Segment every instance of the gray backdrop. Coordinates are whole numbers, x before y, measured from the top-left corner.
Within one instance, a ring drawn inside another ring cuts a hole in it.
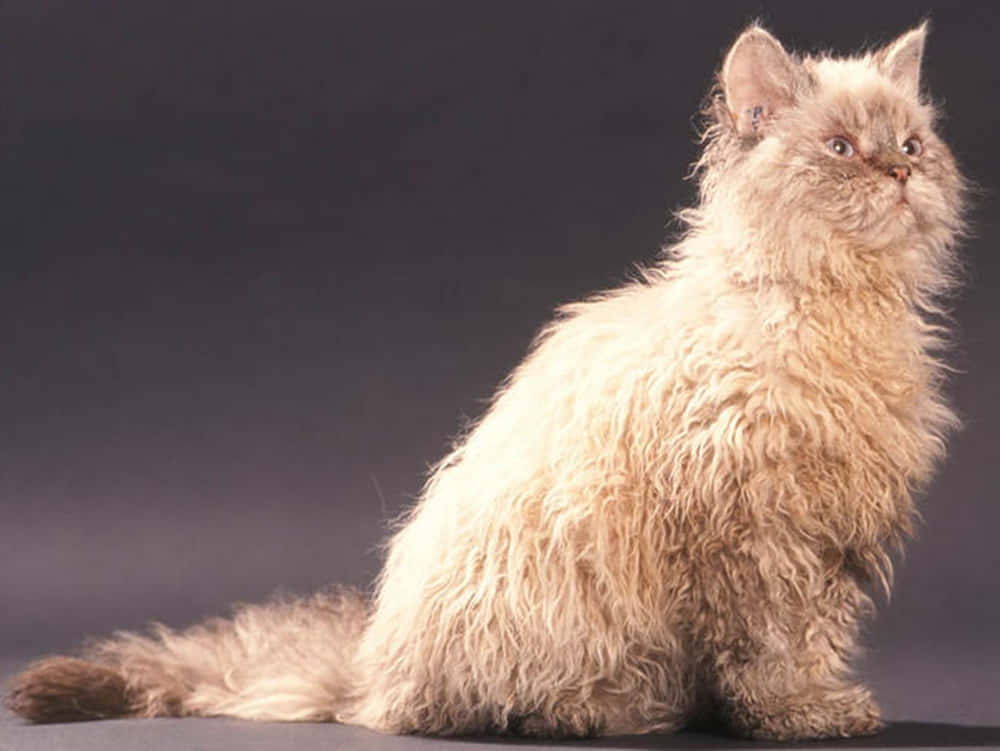
[[[893,718],[950,724],[898,726],[896,746],[930,732],[936,742],[1000,743],[997,549],[993,472],[1000,456],[996,184],[1000,70],[993,3],[812,3],[524,2],[223,2],[9,0],[0,4],[2,267],[0,275],[1,417],[0,648],[8,672],[30,655],[73,648],[85,636],[159,620],[177,627],[278,591],[306,592],[334,581],[366,586],[377,570],[386,523],[416,495],[427,466],[441,456],[464,417],[474,417],[556,305],[621,282],[634,262],[649,261],[669,234],[668,212],[692,201],[693,186],[682,179],[697,152],[692,118],[727,45],[746,22],[758,16],[791,48],[848,50],[887,40],[932,14],[924,79],[948,112],[942,129],[969,175],[979,183],[974,235],[965,246],[970,283],[955,307],[958,334],[952,392],[966,424],[922,507],[925,522],[899,569],[895,594],[870,630],[867,670]],[[24,748],[56,742],[6,716],[5,732]],[[106,744],[80,725],[58,744]],[[224,724],[243,748],[255,731]]]

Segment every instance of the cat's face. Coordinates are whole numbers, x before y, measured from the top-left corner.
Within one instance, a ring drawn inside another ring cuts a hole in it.
[[[962,182],[950,151],[933,130],[934,110],[919,98],[919,74],[925,31],[921,26],[875,54],[851,59],[793,58],[765,31],[753,28],[744,33],[728,56],[722,75],[726,103],[743,157],[735,163],[732,177],[744,197],[746,210],[762,224],[781,224],[800,238],[841,239],[858,250],[883,250],[903,247],[948,245],[959,225]]]
[[[824,218],[832,231],[855,237],[866,247],[890,246],[938,225],[951,225],[958,203],[959,179],[951,153],[932,128],[933,112],[913,95],[897,85],[869,61],[825,61],[803,63],[814,83],[782,117],[774,119],[774,145],[766,151],[772,168],[785,172],[784,191],[797,212]]]

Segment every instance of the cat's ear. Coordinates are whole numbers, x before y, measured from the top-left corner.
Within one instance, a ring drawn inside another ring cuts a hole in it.
[[[726,105],[733,124],[739,134],[745,137],[761,135],[769,120],[776,114],[793,103],[796,81],[800,74],[800,64],[786,52],[778,40],[759,26],[753,25],[743,32],[728,52],[720,76]]]
[[[920,85],[920,67],[929,24],[925,20],[920,26],[905,33],[894,41],[875,53],[875,59],[879,69],[895,83],[900,89],[913,96],[918,96]]]

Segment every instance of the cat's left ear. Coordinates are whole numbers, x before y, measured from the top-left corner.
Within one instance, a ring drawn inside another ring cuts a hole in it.
[[[800,64],[787,53],[776,38],[759,26],[753,25],[743,32],[728,52],[720,75],[725,101],[731,120],[739,135],[746,137],[761,136],[767,124],[777,113],[793,104],[796,85],[800,75]]]
[[[925,20],[921,25],[905,33],[894,41],[875,53],[875,60],[880,70],[886,75],[902,90],[911,96],[918,96],[920,87],[920,68],[929,24]]]

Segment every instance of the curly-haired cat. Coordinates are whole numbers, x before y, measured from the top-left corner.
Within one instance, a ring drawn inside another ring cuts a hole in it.
[[[726,55],[708,110],[698,206],[681,213],[688,231],[639,281],[563,308],[497,393],[485,414],[433,470],[418,502],[392,537],[373,600],[347,590],[238,609],[235,616],[177,631],[158,626],[150,636],[122,632],[89,648],[81,659],[52,656],[16,677],[8,701],[13,710],[37,722],[120,716],[219,715],[268,720],[330,720],[398,733],[628,734],[671,729],[711,716],[741,735],[781,739],[866,735],[881,728],[879,708],[848,670],[872,581],[888,584],[891,550],[911,530],[914,493],[927,482],[956,421],[942,395],[940,299],[953,283],[953,242],[961,230],[962,178],[934,128],[935,111],[922,96],[919,77],[926,27],[916,28],[880,50],[847,59],[790,55],[767,31],[752,25]]]

